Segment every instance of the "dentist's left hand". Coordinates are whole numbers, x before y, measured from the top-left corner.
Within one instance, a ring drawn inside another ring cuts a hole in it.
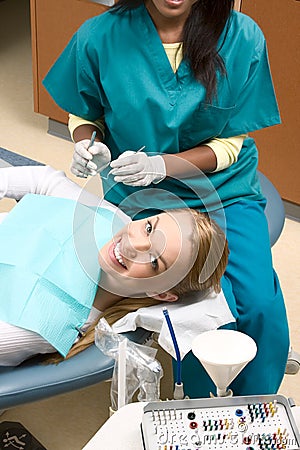
[[[114,176],[115,182],[120,182],[126,185],[135,186],[147,186],[152,183],[156,184],[163,180],[166,176],[166,166],[163,157],[159,155],[149,156],[143,152],[126,151],[115,160],[111,162],[110,166],[112,167],[110,174]]]

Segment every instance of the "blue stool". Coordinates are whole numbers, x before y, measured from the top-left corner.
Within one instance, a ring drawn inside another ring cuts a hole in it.
[[[17,367],[0,368],[0,411],[23,404],[47,398],[59,394],[86,387],[111,378],[114,366],[114,361],[106,356],[94,345],[68,360],[64,361],[57,365],[41,365],[38,357],[25,362]],[[267,200],[266,214],[268,221],[271,245],[275,243],[279,237],[283,227],[285,218],[285,214],[282,201],[277,191],[272,184],[263,174],[259,173],[259,176],[264,194]],[[135,342],[141,343],[145,342],[151,333],[142,329],[139,329],[126,335]]]
[[[269,181],[267,177],[260,172],[258,172],[260,182],[263,193],[267,200],[265,212],[267,218],[270,238],[270,243],[272,247],[275,244],[279,237],[282,231],[284,225],[285,217],[285,212],[283,203],[279,194],[273,184]]]

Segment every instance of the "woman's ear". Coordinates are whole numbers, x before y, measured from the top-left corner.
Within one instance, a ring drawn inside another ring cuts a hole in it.
[[[169,291],[166,292],[158,294],[151,293],[147,293],[147,296],[151,297],[157,300],[165,302],[174,302],[178,300],[178,295],[175,294]]]

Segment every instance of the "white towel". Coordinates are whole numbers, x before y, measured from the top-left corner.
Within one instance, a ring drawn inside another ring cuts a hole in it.
[[[235,321],[224,296],[223,292],[216,294],[213,290],[208,293],[199,292],[186,295],[178,301],[171,303],[162,302],[161,305],[157,305],[138,309],[136,312],[129,313],[125,316],[117,321],[112,327],[113,331],[119,333],[134,330],[139,327],[159,333],[158,342],[162,348],[175,358],[174,347],[167,323],[163,313],[163,309],[167,308],[174,330],[180,353],[182,358],[190,351],[193,339],[201,333],[205,331],[217,329],[221,326]]]

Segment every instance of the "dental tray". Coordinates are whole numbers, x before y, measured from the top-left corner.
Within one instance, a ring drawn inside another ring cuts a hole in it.
[[[266,395],[264,396],[254,396],[201,399],[191,399],[155,402],[148,403],[144,408],[141,427],[144,447],[145,450],[227,450],[231,449],[246,450],[271,450],[275,449],[300,450],[300,436],[294,420],[288,400],[282,395]]]

